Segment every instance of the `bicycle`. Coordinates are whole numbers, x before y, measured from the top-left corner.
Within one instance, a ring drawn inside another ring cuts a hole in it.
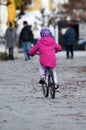
[[[42,88],[44,96],[47,97],[49,96],[49,91],[50,93],[50,95],[53,100],[55,97],[55,85],[54,76],[51,68],[50,67],[46,67],[45,78],[45,80],[43,84],[42,83]]]
[[[55,85],[54,76],[52,70],[52,68],[48,67],[46,67],[45,74],[45,80],[43,84],[42,82],[42,88],[44,96],[47,97],[49,96],[49,92],[50,92],[51,98],[54,99],[55,97]],[[41,54],[37,52],[36,54],[39,55]]]

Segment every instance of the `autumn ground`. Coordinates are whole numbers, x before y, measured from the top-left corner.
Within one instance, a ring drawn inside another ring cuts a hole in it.
[[[23,54],[19,54],[19,56],[17,60],[11,61],[0,61],[0,114],[0,130],[86,130],[86,51],[80,51],[76,52],[75,50],[75,56],[73,60],[67,60],[65,57],[65,52],[61,52],[57,54],[58,60],[57,70],[60,87],[60,92],[56,94],[56,98],[51,100],[50,95],[47,99],[43,96],[42,91],[40,84],[38,84],[39,77],[38,66],[38,56],[33,57],[28,61],[24,61],[24,59]]]

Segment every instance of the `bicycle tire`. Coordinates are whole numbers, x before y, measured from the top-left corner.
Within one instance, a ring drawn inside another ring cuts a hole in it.
[[[55,97],[55,85],[53,73],[51,69],[49,69],[48,84],[49,84],[50,94],[51,98],[54,99]]]
[[[43,83],[45,84],[42,84],[43,95],[46,97],[50,96],[49,95],[49,89],[47,85],[47,83]]]

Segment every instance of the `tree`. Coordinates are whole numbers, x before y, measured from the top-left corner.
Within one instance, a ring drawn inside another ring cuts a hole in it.
[[[25,9],[27,5],[31,4],[32,0],[15,0],[16,6],[16,8],[21,10],[22,8]]]
[[[24,12],[27,6],[27,5],[31,4],[31,0],[15,0],[16,5],[16,9],[20,10],[19,14],[18,15],[18,19],[20,19],[22,15],[26,14]]]
[[[86,12],[86,0],[69,0],[69,3],[67,4],[68,3],[64,4],[63,5],[63,6],[66,12],[71,18],[71,19],[80,20],[86,20],[85,16]]]

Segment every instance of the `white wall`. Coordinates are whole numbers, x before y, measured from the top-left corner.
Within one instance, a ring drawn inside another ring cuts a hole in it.
[[[68,0],[54,0],[55,4],[59,4],[68,3]]]
[[[49,4],[48,0],[42,0],[42,7],[46,9],[49,9]]]

